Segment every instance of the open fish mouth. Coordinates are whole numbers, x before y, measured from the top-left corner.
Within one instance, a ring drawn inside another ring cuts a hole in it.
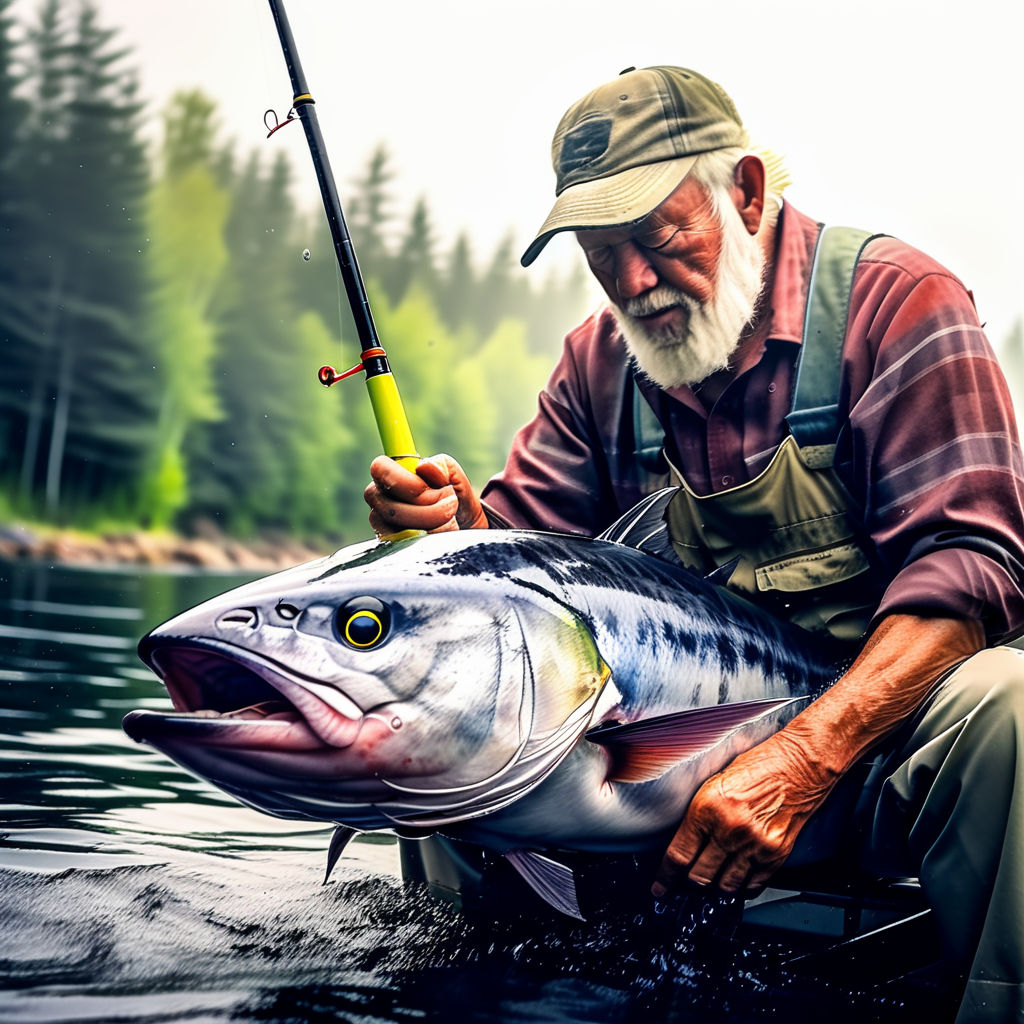
[[[165,640],[149,637],[140,644],[140,656],[163,680],[175,710],[167,712],[141,710],[128,713],[122,725],[129,736],[137,741],[157,744],[180,739],[220,746],[269,748],[280,751],[348,747],[354,742],[365,720],[364,712],[338,688],[297,674],[278,663],[222,641]]]

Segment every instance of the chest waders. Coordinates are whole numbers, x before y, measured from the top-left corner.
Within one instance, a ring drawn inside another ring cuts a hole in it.
[[[679,470],[669,463],[670,475],[679,488],[666,513],[673,547],[684,564],[705,575],[719,568],[728,588],[797,625],[847,641],[860,639],[882,592],[850,502],[832,467],[838,428],[838,399],[842,353],[853,275],[862,248],[872,236],[850,228],[829,228],[821,232],[815,253],[793,407],[786,419],[790,432],[765,471],[744,485],[708,497],[695,494]],[[464,912],[522,913],[522,886],[504,859],[471,844],[434,836],[420,841],[398,840],[403,879],[427,884],[432,894],[460,905]],[[572,866],[584,889],[602,893],[630,908],[646,896],[657,859],[641,865],[636,857],[579,856]],[[635,444],[634,469],[649,481],[665,473],[664,431],[638,387],[630,381]]]
[[[668,461],[673,483],[680,487],[666,512],[672,546],[684,564],[705,576],[717,570],[719,583],[792,624],[845,641],[860,640],[881,597],[885,582],[873,568],[872,546],[833,467],[839,424],[838,402],[842,356],[853,277],[861,251],[872,236],[856,229],[837,227],[822,230],[815,250],[792,408],[786,419],[789,433],[762,474],[738,487],[705,496],[691,490],[682,471]],[[650,459],[655,446],[651,438],[661,429],[640,393],[633,395],[638,457]]]

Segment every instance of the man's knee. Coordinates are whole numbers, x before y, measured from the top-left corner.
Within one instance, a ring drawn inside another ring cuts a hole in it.
[[[937,714],[951,722],[979,714],[984,720],[1000,721],[1005,725],[1024,726],[1024,651],[1006,647],[996,647],[979,652],[954,669],[938,687],[926,704],[927,714]]]

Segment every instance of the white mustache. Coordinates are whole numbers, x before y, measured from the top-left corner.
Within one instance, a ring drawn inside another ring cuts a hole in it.
[[[680,291],[668,285],[658,285],[653,291],[628,300],[620,307],[627,316],[639,318],[653,315],[675,307],[680,307],[692,312],[696,304],[686,295]]]

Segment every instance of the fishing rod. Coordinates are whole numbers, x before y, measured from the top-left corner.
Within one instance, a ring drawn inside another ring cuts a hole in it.
[[[267,111],[264,118],[268,128],[268,137],[296,117],[301,121],[313,162],[341,274],[361,346],[360,363],[339,374],[332,366],[322,366],[318,372],[319,381],[327,387],[359,372],[365,372],[365,381],[384,452],[409,470],[413,470],[420,461],[393,373],[390,368],[386,352],[379,339],[353,245],[347,227],[314,107],[315,102],[308,89],[287,16],[280,0],[268,0],[289,72],[293,93],[292,107],[285,121],[268,124],[267,117],[274,111]]]

